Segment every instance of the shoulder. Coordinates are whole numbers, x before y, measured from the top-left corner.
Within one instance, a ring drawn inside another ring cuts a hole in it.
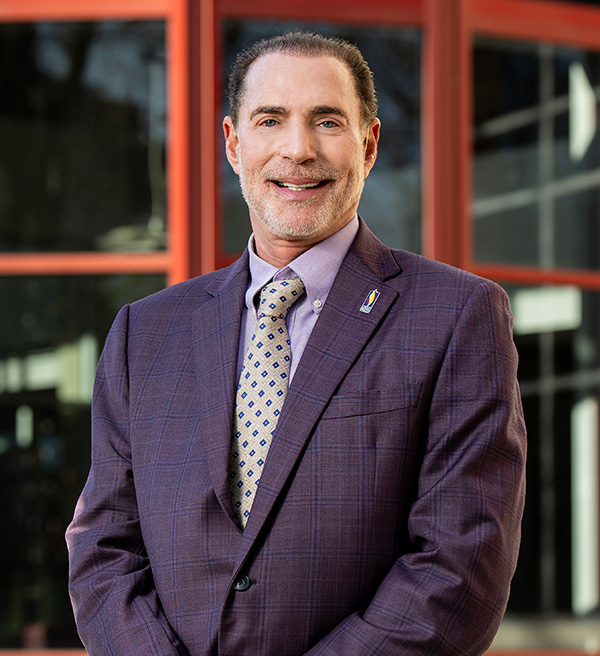
[[[215,295],[221,288],[230,284],[240,275],[247,276],[248,269],[246,253],[241,258],[229,266],[215,271],[198,276],[170,286],[132,303],[131,308],[137,312],[141,311],[154,310],[164,305],[195,304],[207,295]]]
[[[402,270],[402,276],[406,279],[413,279],[423,284],[437,284],[442,280],[453,286],[466,288],[471,290],[480,285],[487,286],[499,287],[496,283],[473,273],[427,257],[406,251],[390,249]]]
[[[408,251],[390,248],[381,242],[361,219],[358,235],[348,254],[358,256],[360,260],[387,284],[398,289],[415,288],[420,293],[431,292],[439,296],[445,293],[468,295],[479,287],[492,289],[494,293],[504,294],[503,290],[495,283],[472,273],[430,258]]]
[[[168,327],[175,318],[181,326],[181,321],[189,317],[208,300],[218,294],[220,290],[232,284],[245,285],[248,273],[247,257],[244,253],[241,258],[228,267],[196,277],[173,285],[131,303],[122,308],[118,317],[126,320],[130,329],[153,326],[155,330],[160,330],[161,326]]]
[[[402,270],[402,274],[389,283],[413,297],[416,303],[428,303],[454,310],[459,313],[466,307],[474,309],[484,309],[494,314],[511,316],[508,296],[503,288],[495,282],[472,273],[426,257],[403,251],[393,251]]]

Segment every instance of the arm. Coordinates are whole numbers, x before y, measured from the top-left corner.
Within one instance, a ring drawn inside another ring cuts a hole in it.
[[[423,437],[425,442],[415,498],[407,521],[412,550],[399,556],[365,611],[351,615],[308,652],[305,656],[425,656],[480,656],[489,647],[504,613],[517,558],[524,496],[525,432],[516,377],[517,357],[511,335],[512,321],[505,293],[493,283],[480,282],[459,314],[430,399],[428,422]]]
[[[140,528],[132,471],[129,432],[127,345],[128,307],[121,310],[111,330],[97,370],[92,409],[92,462],[89,477],[77,505],[74,518],[66,534],[70,564],[69,587],[79,634],[90,656],[112,655],[117,656],[186,656],[187,652],[170,627],[164,615],[154,585],[151,568],[144,546]]]

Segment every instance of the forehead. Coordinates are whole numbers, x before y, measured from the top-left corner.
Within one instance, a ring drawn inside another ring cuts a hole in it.
[[[351,72],[345,63],[332,56],[308,56],[279,53],[269,53],[262,56],[251,65],[246,77],[241,106],[241,115],[249,115],[255,108],[265,106],[282,106],[291,110],[322,106],[338,106],[350,116],[360,116],[360,103]]]

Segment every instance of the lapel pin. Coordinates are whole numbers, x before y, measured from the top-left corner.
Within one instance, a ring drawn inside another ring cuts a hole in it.
[[[366,314],[370,313],[375,303],[380,296],[380,292],[376,289],[369,292],[362,305],[360,308],[360,312],[366,313]]]

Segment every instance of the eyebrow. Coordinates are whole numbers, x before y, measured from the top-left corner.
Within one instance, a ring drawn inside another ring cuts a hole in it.
[[[262,114],[281,115],[287,115],[290,113],[282,106],[259,106],[253,110],[249,118],[252,119],[258,115]]]
[[[317,106],[313,108],[310,113],[314,116],[325,115],[337,115],[345,119],[349,119],[347,113],[340,107],[324,105],[325,106]]]
[[[332,115],[337,115],[347,120],[348,116],[346,112],[339,107],[326,105],[311,107],[310,114],[311,116]],[[249,118],[252,119],[258,115],[265,114],[285,116],[289,115],[289,110],[282,106],[259,106],[253,110]]]

